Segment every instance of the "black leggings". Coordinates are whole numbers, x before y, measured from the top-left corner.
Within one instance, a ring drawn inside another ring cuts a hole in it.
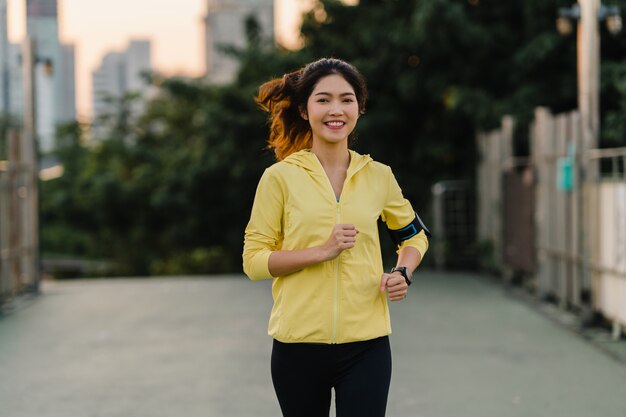
[[[284,343],[274,340],[271,362],[272,379],[281,409],[284,417],[328,417],[331,399],[331,388],[335,389],[336,417],[384,417],[391,376],[391,354],[388,336],[386,336],[368,341],[338,344]]]

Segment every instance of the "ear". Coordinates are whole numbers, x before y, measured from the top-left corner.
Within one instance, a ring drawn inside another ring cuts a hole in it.
[[[301,116],[304,120],[308,120],[308,115],[305,108],[300,107],[299,110]]]

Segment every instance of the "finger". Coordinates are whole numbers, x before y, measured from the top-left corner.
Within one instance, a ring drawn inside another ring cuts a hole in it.
[[[403,296],[399,296],[389,297],[390,301],[400,301],[406,298],[406,295],[401,295]]]
[[[400,297],[405,297],[408,292],[408,288],[406,287],[395,287],[391,289],[387,288],[387,294],[391,297],[395,298]]]
[[[405,282],[395,283],[391,283],[387,280],[387,290],[391,292],[404,291],[408,290],[408,286]]]
[[[355,244],[355,240],[353,239],[343,239],[339,241],[338,244],[342,245],[346,245],[348,244],[353,245]]]
[[[408,291],[408,287],[404,286],[397,286],[393,287],[389,287],[388,286],[387,291],[390,296],[405,295]]]
[[[384,273],[381,278],[381,283],[380,288],[379,288],[381,292],[384,292],[386,288],[388,279],[389,279],[389,275]]]
[[[387,288],[395,287],[399,285],[406,285],[406,281],[405,281],[404,277],[396,277],[398,276],[391,275],[387,282]]]
[[[344,230],[356,230],[356,226],[353,224],[339,224],[337,225],[336,225],[339,229]]]
[[[397,290],[391,291],[389,289],[387,292],[389,297],[392,298],[404,297],[406,296],[408,292],[407,289],[401,289]]]

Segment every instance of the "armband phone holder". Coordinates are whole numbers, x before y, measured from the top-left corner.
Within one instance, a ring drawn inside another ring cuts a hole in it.
[[[421,232],[423,230],[428,238],[432,238],[432,234],[424,224],[419,216],[415,212],[415,217],[413,221],[406,226],[400,229],[390,229],[388,226],[387,229],[393,242],[397,245],[400,245],[403,241],[407,240]]]

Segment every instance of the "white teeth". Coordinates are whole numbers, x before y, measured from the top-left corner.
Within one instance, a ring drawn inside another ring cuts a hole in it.
[[[342,122],[327,122],[326,124],[333,127],[339,127],[344,125],[346,123]]]

